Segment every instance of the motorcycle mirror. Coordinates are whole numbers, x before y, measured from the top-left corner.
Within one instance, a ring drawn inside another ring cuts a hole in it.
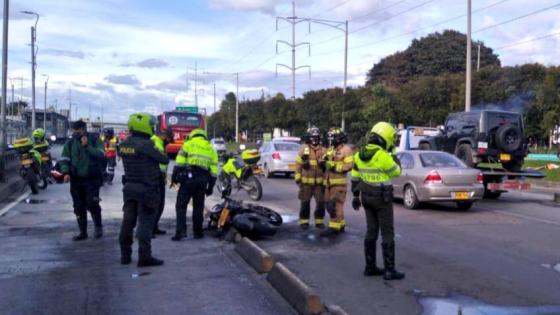
[[[438,128],[439,132],[443,134],[444,133],[446,132],[446,129],[444,125],[440,125],[436,128]]]
[[[239,146],[239,150],[242,151],[246,149],[246,145],[244,144],[242,144]]]
[[[51,135],[50,138],[51,142],[55,142],[57,138],[55,135]]]

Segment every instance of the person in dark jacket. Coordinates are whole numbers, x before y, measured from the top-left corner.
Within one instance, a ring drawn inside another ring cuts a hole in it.
[[[124,214],[119,239],[121,250],[121,264],[130,264],[131,260],[134,229],[138,220],[137,235],[139,246],[137,267],[157,266],[162,265],[163,261],[152,256],[151,247],[152,234],[159,205],[161,173],[160,164],[168,164],[169,160],[167,156],[159,152],[150,139],[154,132],[155,119],[151,115],[144,113],[131,114],[128,123],[128,127],[131,135],[119,145],[118,152],[123,161],[124,171],[123,184],[124,182],[123,195],[124,202],[123,209]]]
[[[88,238],[87,227],[87,211],[89,211],[95,226],[94,238],[99,238],[103,236],[101,209],[100,204],[99,191],[102,184],[102,179],[104,160],[104,150],[102,142],[95,135],[87,133],[86,128],[86,123],[80,120],[73,123],[72,127],[73,131],[72,137],[65,145],[63,149],[62,156],[59,160],[62,174],[64,174],[64,182],[70,182],[70,190],[73,201],[74,212],[77,218],[79,230],[79,234],[73,237],[74,241],[84,240]]]

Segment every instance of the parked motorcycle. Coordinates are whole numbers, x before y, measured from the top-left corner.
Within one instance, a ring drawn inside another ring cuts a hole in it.
[[[53,164],[51,156],[49,152],[41,152],[41,178],[44,183],[45,189],[48,183],[53,184],[54,180],[51,174],[51,173],[53,169]]]
[[[225,197],[222,202],[215,205],[209,213],[208,230],[217,232],[218,236],[223,236],[232,229],[241,235],[251,238],[258,238],[272,236],[276,233],[278,228],[283,222],[281,215],[269,208],[258,205],[235,200]]]
[[[13,145],[14,149],[19,153],[20,167],[19,174],[30,188],[33,194],[38,194],[38,189],[45,189],[47,186],[47,181],[42,178],[42,160],[41,153],[33,149],[33,141],[29,138],[16,139]]]
[[[224,157],[224,163],[221,171],[218,176],[218,180],[217,187],[219,192],[226,197],[230,196],[232,191],[234,188],[238,191],[242,189],[246,191],[252,200],[257,201],[262,198],[262,186],[256,175],[261,174],[260,169],[257,164],[260,159],[260,153],[256,150],[243,150],[240,155],[226,154]]]

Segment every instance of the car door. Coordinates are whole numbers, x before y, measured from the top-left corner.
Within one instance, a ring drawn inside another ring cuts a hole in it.
[[[459,138],[461,130],[461,125],[458,118],[454,115],[450,115],[446,123],[445,127],[446,135],[445,140],[443,145],[444,151],[454,154],[455,150],[456,144]]]
[[[269,162],[270,164],[270,149],[269,151],[270,146],[270,142],[267,142],[262,145],[260,149],[261,155],[261,160],[263,165],[268,165]]]
[[[397,154],[397,158],[400,160],[401,168],[401,175],[398,177],[392,180],[394,191],[395,197],[402,198],[403,196],[404,185],[410,180],[409,175],[410,170],[414,167],[414,161],[413,156],[409,153],[404,152]]]

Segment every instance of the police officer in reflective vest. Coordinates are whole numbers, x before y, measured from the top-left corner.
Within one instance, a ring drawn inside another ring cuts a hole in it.
[[[159,185],[160,191],[159,202],[159,206],[157,214],[153,231],[153,235],[162,235],[166,234],[166,231],[159,228],[159,222],[165,207],[165,197],[167,176],[168,164],[163,163],[159,165],[161,173],[159,174],[161,175]],[[160,153],[165,154],[165,148],[173,139],[173,134],[170,129],[160,130],[158,129],[151,139],[155,147]]]
[[[138,257],[138,267],[155,266],[163,265],[163,261],[152,256],[151,245],[152,233],[159,204],[161,171],[159,165],[169,163],[168,157],[157,150],[150,138],[154,132],[155,118],[146,113],[136,113],[129,116],[128,127],[131,135],[119,145],[118,151],[123,163],[124,168],[123,185],[123,197],[124,201],[123,210],[124,214],[119,238],[121,249],[121,264],[129,264],[131,260],[134,227],[138,221],[137,235],[139,246]]]
[[[176,158],[176,165],[173,171],[172,182],[180,184],[176,205],[176,232],[172,239],[174,241],[179,241],[187,236],[187,227],[186,216],[187,206],[191,198],[193,199],[193,215],[192,213],[194,239],[199,239],[203,237],[203,215],[205,196],[209,196],[212,194],[218,172],[218,156],[216,151],[207,139],[207,135],[205,131],[201,129],[196,129],[191,132],[188,138],[184,143]]]
[[[311,199],[315,197],[316,209],[314,214],[315,220],[315,226],[321,229],[325,227],[324,222],[325,208],[324,199],[323,172],[319,165],[321,160],[327,151],[321,144],[321,137],[320,130],[315,127],[308,129],[304,137],[305,143],[301,147],[296,158],[295,182],[299,185],[298,197],[301,202],[299,217],[299,224],[302,229],[309,228],[310,218]]]
[[[391,183],[391,179],[400,175],[400,168],[398,160],[392,153],[394,149],[394,142],[397,134],[393,126],[385,122],[378,122],[371,130],[368,136],[368,143],[361,151],[355,154],[352,172],[352,187],[353,195],[352,208],[357,211],[362,205],[365,209],[367,224],[367,231],[364,243],[364,248],[366,264],[364,275],[369,276],[383,275],[385,280],[398,280],[403,279],[405,275],[395,270],[395,252],[393,210],[393,187]],[[376,242],[381,231],[384,271],[376,266]]]
[[[325,187],[325,199],[327,203],[327,210],[330,216],[329,225],[329,229],[325,232],[321,234],[324,236],[332,236],[344,231],[345,226],[344,211],[344,204],[346,199],[347,189],[347,173],[351,171],[353,161],[352,150],[345,144],[347,141],[347,135],[339,128],[331,128],[328,133],[330,147],[325,155],[321,164],[325,171],[324,183]]]
[[[113,128],[104,128],[104,135],[100,138],[103,142],[105,152],[106,166],[104,173],[104,181],[111,185],[114,178],[115,169],[117,162],[116,163],[117,152],[118,140],[115,136]]]

